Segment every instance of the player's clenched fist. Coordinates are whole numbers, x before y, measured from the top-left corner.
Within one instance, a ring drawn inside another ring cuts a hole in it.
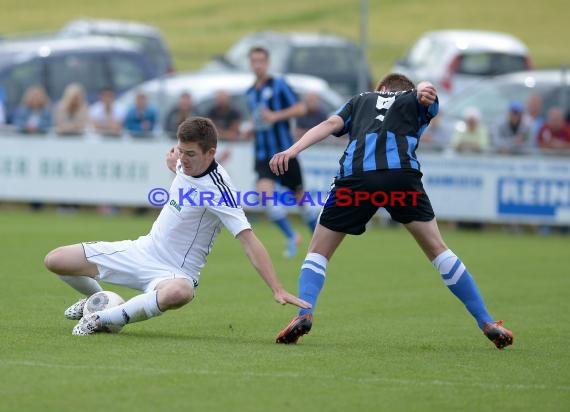
[[[288,149],[287,150],[276,154],[270,160],[269,164],[271,171],[277,175],[283,175],[288,170],[288,166],[289,160],[292,156]]]
[[[436,101],[437,96],[437,92],[435,88],[431,83],[427,82],[420,82],[417,87],[417,97],[419,102],[424,106],[428,106]]]

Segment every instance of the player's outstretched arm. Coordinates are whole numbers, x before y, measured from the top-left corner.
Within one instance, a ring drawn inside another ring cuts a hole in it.
[[[166,155],[166,163],[168,168],[174,173],[176,173],[176,165],[178,158],[175,147],[172,147]]]
[[[269,163],[272,172],[278,175],[284,174],[288,169],[288,164],[289,160],[296,157],[301,152],[307,148],[323,140],[332,134],[340,131],[344,126],[344,121],[339,115],[332,115],[332,116],[309,130],[294,144],[288,149],[273,156]]]
[[[292,304],[301,308],[311,308],[310,304],[296,297],[285,290],[278,279],[266,249],[255,235],[251,229],[245,229],[236,236],[240,242],[249,260],[263,279],[271,289],[275,300],[282,305],[288,304]]]
[[[437,97],[437,91],[433,85],[430,82],[425,81],[418,83],[417,90],[417,96],[418,100],[422,105],[427,106],[431,105],[436,101]]]

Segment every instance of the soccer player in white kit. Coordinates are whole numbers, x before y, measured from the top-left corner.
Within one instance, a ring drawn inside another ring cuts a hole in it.
[[[249,260],[272,291],[275,300],[281,304],[293,304],[301,308],[309,308],[310,304],[285,291],[278,279],[266,249],[254,234],[242,208],[236,202],[235,190],[227,173],[214,159],[217,145],[217,132],[212,122],[207,118],[195,117],[182,122],[178,130],[178,143],[166,156],[167,167],[176,173],[169,192],[171,200],[163,207],[149,234],[134,240],[111,242],[88,242],[60,247],[48,253],[45,259],[46,267],[75,289],[87,297],[102,290],[97,280],[144,291],[123,304],[83,317],[85,297],[64,311],[66,318],[79,320],[72,333],[76,335],[88,335],[101,330],[110,325],[122,326],[157,316],[168,310],[179,308],[191,301],[199,281],[200,272],[223,224],[239,240]]]

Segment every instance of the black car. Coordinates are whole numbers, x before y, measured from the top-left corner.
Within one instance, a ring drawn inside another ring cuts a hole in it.
[[[89,102],[95,101],[100,90],[105,87],[110,87],[119,94],[140,83],[158,76],[158,72],[138,46],[129,40],[94,36],[87,36],[80,39],[62,38],[49,38],[24,41],[0,41],[0,94],[3,98],[8,124],[9,123],[27,88],[34,85],[42,85],[53,102],[59,100],[68,84],[74,82],[82,84],[86,91]]]
[[[371,75],[363,54],[357,45],[348,39],[334,35],[317,33],[297,33],[259,32],[245,36],[232,46],[227,53],[206,66],[205,71],[224,70],[236,70],[245,71],[249,70],[249,64],[248,51],[255,46],[264,46],[271,52],[270,67],[271,72],[307,74],[322,78],[328,82],[332,88],[345,97],[351,96],[369,88],[371,83]],[[360,76],[364,79],[361,86]]]

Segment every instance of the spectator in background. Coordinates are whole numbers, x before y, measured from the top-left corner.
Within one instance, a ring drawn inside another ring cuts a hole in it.
[[[156,124],[157,117],[157,113],[155,109],[148,105],[148,101],[146,96],[143,92],[136,93],[135,104],[127,112],[124,121],[124,127],[133,137],[149,137],[153,135],[153,131]]]
[[[481,123],[481,116],[479,110],[475,108],[467,108],[464,113],[465,128],[457,129],[451,141],[451,145],[454,150],[458,152],[472,152],[479,153],[487,151],[489,147],[489,136],[487,130]]]
[[[178,127],[181,123],[189,117],[195,116],[194,106],[193,102],[192,97],[189,92],[183,92],[179,97],[177,105],[173,108],[167,116],[165,124],[164,129],[173,139],[176,139]]]
[[[530,123],[531,123],[529,132],[531,141],[530,142],[531,147],[537,147],[537,137],[540,130],[544,123],[544,119],[541,113],[542,113],[543,104],[542,97],[538,94],[532,94],[527,98],[526,108],[526,112],[529,118]]]
[[[304,97],[305,104],[307,109],[304,115],[296,119],[296,127],[294,133],[296,140],[300,139],[308,130],[326,120],[329,115],[321,108],[320,99],[317,93],[313,92],[308,92]]]
[[[14,123],[19,133],[34,134],[43,134],[48,132],[52,125],[52,116],[49,99],[43,87],[41,86],[31,86],[26,91],[22,100],[21,105],[17,108],[14,119]]]
[[[209,111],[207,115],[214,123],[222,140],[235,141],[241,138],[240,133],[241,115],[232,105],[230,95],[224,91],[218,91],[215,100],[215,104]]]
[[[529,150],[531,147],[531,121],[529,117],[524,114],[524,108],[522,103],[514,101],[510,103],[507,116],[497,125],[492,136],[492,145],[494,150],[499,153],[506,154],[519,154]]]
[[[82,85],[75,83],[70,83],[65,89],[62,98],[56,107],[55,112],[55,128],[57,133],[61,135],[80,135],[85,132],[88,122],[88,108],[85,96],[85,91]]]
[[[421,143],[418,147],[423,149],[439,151],[442,151],[448,147],[451,139],[451,135],[450,130],[446,130],[442,124],[440,119],[444,116],[441,108],[438,115],[432,119],[429,125],[421,135]]]
[[[113,89],[109,88],[103,88],[99,94],[99,100],[90,108],[90,119],[95,131],[101,134],[109,136],[119,136],[122,132],[122,126],[125,116],[124,110],[115,101],[115,93]]]
[[[562,109],[558,107],[553,107],[548,112],[546,121],[539,131],[537,139],[538,144],[541,149],[553,149],[560,150],[558,149],[570,150],[570,127],[566,122],[564,113]]]

